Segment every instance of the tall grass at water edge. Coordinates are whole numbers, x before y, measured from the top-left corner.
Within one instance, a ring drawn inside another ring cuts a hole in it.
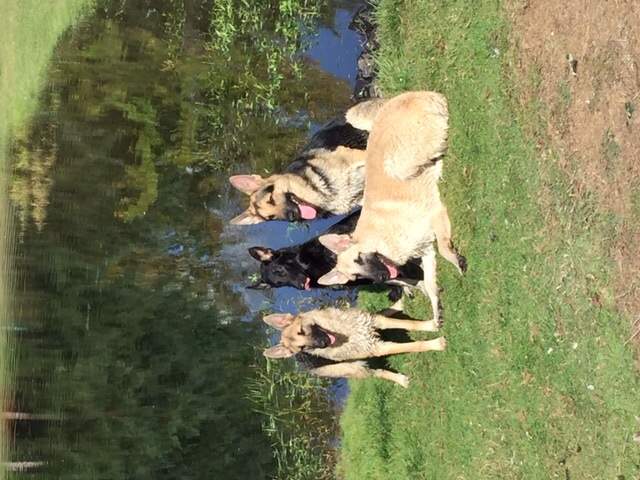
[[[328,382],[293,368],[289,362],[273,361],[262,359],[255,369],[256,374],[249,387],[249,398],[253,403],[257,411],[263,415],[263,429],[272,441],[276,467],[275,480],[327,480],[333,478],[336,455],[337,417],[327,391]]]

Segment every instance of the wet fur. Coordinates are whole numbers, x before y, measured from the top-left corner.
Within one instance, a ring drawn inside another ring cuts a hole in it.
[[[363,378],[374,376],[394,381],[406,387],[408,379],[402,375],[384,370],[370,369],[362,360],[398,353],[444,350],[446,343],[443,337],[434,340],[403,343],[387,342],[381,339],[378,330],[399,328],[407,330],[438,331],[440,322],[429,321],[397,320],[355,309],[347,309],[325,308],[302,313],[295,316],[288,314],[277,314],[266,316],[263,320],[281,331],[281,342],[263,352],[268,358],[284,358],[302,354],[335,362],[326,364],[320,360],[319,366],[312,366],[310,372],[321,376]]]

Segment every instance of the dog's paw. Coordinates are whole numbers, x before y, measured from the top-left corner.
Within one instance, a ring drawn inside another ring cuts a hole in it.
[[[410,382],[409,377],[406,376],[402,374],[397,374],[397,383],[404,388],[408,388]]]
[[[467,261],[465,257],[459,254],[457,254],[458,269],[459,269],[460,274],[462,274],[466,273],[468,266],[468,265]]]
[[[427,320],[420,322],[421,324],[419,330],[429,332],[435,332],[439,330],[442,324],[439,321],[435,320]]]
[[[443,351],[446,349],[447,343],[445,337],[440,337],[438,338],[433,340],[434,348],[435,351]]]

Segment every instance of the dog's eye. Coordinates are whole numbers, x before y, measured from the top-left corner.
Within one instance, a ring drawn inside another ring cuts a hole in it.
[[[269,215],[268,217],[267,215],[267,220],[275,220],[276,218],[276,216],[274,215]]]

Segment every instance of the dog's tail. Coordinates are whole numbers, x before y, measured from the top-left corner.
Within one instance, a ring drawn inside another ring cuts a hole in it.
[[[391,100],[381,117],[384,127],[391,136],[390,147],[386,153],[384,163],[385,172],[392,177],[401,180],[405,180],[414,176],[435,163],[447,150],[448,114],[447,102],[444,96],[435,92],[419,91],[405,93],[393,99],[393,106]]]
[[[382,98],[373,98],[356,104],[347,110],[345,114],[346,121],[355,128],[369,132],[371,131],[373,123],[379,111],[383,107],[387,100]]]

